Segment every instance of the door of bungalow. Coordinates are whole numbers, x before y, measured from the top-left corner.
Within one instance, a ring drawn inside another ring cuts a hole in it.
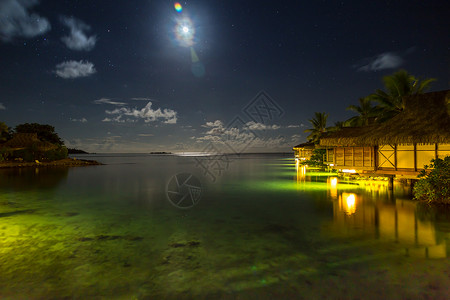
[[[392,145],[389,144],[385,145],[380,145],[378,148],[377,154],[378,162],[377,169],[394,170],[396,169],[396,145]]]

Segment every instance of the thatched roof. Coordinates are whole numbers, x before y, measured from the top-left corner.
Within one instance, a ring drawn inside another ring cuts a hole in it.
[[[298,148],[315,148],[315,143],[313,142],[308,142],[304,143],[294,146],[293,149]]]
[[[339,130],[340,131],[330,132],[324,135],[320,140],[320,146],[337,146],[339,145],[344,146],[354,146],[358,145],[356,141],[357,138],[365,134],[374,130],[378,126],[374,125],[369,126],[359,127],[344,127]]]
[[[320,145],[325,146],[347,146],[362,145],[369,146],[387,144],[437,143],[450,143],[450,116],[447,104],[450,97],[450,89],[445,91],[435,92],[411,96],[405,99],[405,110],[389,120],[381,124],[356,128],[347,128],[330,134],[320,139]]]
[[[3,146],[9,148],[17,149],[21,149],[29,147],[33,145],[36,145],[38,149],[45,150],[50,150],[56,148],[57,148],[57,146],[51,143],[44,141],[40,141],[37,136],[37,133],[18,133],[14,134],[13,138],[2,145]]]

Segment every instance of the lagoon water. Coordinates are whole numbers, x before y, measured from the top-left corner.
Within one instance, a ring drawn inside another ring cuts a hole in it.
[[[74,168],[0,169],[0,298],[43,299],[75,298],[140,299],[308,299],[316,298],[339,299],[406,299],[447,299],[450,294],[450,217],[448,212],[419,205],[412,201],[409,188],[398,184],[391,193],[383,181],[348,181],[335,179],[334,175],[304,170],[288,155],[249,155],[199,158],[163,155],[99,155],[77,157],[99,161],[107,165]]]

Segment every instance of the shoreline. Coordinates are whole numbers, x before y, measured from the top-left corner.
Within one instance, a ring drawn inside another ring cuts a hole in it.
[[[67,158],[65,159],[48,162],[0,162],[0,169],[11,168],[17,168],[38,167],[73,167],[84,166],[101,165],[105,165],[101,163],[93,160],[87,160]]]

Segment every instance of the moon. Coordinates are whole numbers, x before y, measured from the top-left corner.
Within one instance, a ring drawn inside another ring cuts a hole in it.
[[[195,44],[194,40],[195,34],[195,28],[190,18],[185,17],[176,20],[176,24],[174,30],[175,35],[176,39],[180,45],[186,47],[190,47],[194,45]]]

